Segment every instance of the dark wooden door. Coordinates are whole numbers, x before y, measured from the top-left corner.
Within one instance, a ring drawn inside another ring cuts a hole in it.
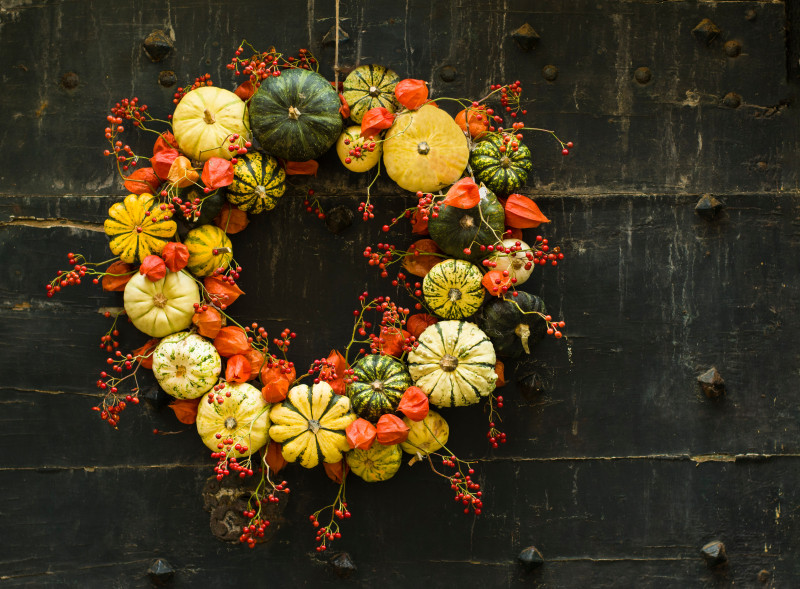
[[[0,4],[0,53],[2,57],[0,190],[2,435],[0,533],[2,586],[148,587],[148,567],[160,557],[174,569],[174,587],[277,586],[590,587],[792,587],[800,584],[798,509],[800,421],[800,275],[798,271],[798,50],[795,2],[598,0],[494,0],[483,2],[341,1],[340,64],[379,63],[429,83],[433,96],[481,96],[492,83],[521,80],[531,123],[557,131],[576,146],[567,158],[546,134],[531,137],[535,171],[525,190],[553,221],[544,233],[563,247],[568,259],[529,287],[568,323],[565,342],[546,341],[536,349],[545,391],[526,400],[509,385],[503,416],[509,442],[496,451],[487,447],[481,410],[453,413],[453,448],[463,457],[476,459],[487,505],[479,518],[460,514],[446,485],[420,464],[385,484],[352,483],[347,490],[353,514],[335,548],[349,553],[359,570],[345,582],[316,554],[308,514],[327,504],[336,490],[321,471],[285,470],[292,491],[273,539],[251,550],[218,540],[210,531],[206,483],[213,465],[191,426],[180,425],[159,395],[127,412],[118,432],[102,424],[91,410],[105,354],[96,347],[110,324],[97,309],[121,304],[118,296],[83,284],[48,300],[43,286],[72,250],[100,261],[108,252],[101,221],[123,191],[103,153],[104,115],[121,97],[137,95],[163,117],[170,113],[174,89],[206,71],[223,87],[235,86],[225,65],[241,39],[287,50],[312,49],[331,79],[335,50],[325,39],[334,24],[334,1],[278,2],[191,0],[116,2],[3,0]],[[346,173],[330,153],[316,178],[297,180],[274,213],[257,218],[233,242],[245,270],[234,315],[277,332],[287,326],[299,333],[293,354],[300,367],[347,340],[358,294],[390,289],[363,260],[362,249],[383,239],[380,227],[411,200],[387,179],[376,187],[377,219],[335,235],[301,206],[308,187],[325,203],[356,208],[367,183]],[[174,51],[157,63],[144,54],[141,43],[155,29],[174,35]],[[704,396],[695,379],[714,366],[725,380],[726,394],[717,400]],[[699,551],[711,541],[724,542],[728,562],[710,569]],[[522,548],[540,548],[545,564],[528,574],[516,560]],[[704,193],[725,204],[710,220],[694,212]],[[528,49],[511,35],[527,22],[539,36]],[[123,332],[123,346],[139,345],[141,334]]]

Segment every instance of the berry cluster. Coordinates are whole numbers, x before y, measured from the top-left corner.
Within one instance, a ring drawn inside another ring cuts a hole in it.
[[[348,154],[344,160],[347,164],[351,163],[354,159],[358,160],[367,158],[365,151],[374,152],[377,144],[373,141],[369,143],[355,146],[349,149]],[[350,138],[344,138],[344,145],[350,145],[351,142]]]
[[[282,69],[293,68],[312,70],[317,68],[317,61],[308,49],[299,49],[297,57],[291,56],[285,57],[273,48],[266,52],[260,52],[244,40],[236,50],[233,57],[226,67],[237,76],[247,75],[254,88],[258,88],[263,80],[271,76],[276,77],[280,75]],[[240,58],[246,47],[254,52],[250,57]]]
[[[91,270],[85,263],[83,256],[79,254],[68,253],[68,263],[72,268],[68,270],[58,270],[55,277],[45,287],[47,293],[47,297],[51,298],[64,287],[81,284],[81,279]],[[94,275],[94,272],[89,273]]]
[[[308,189],[308,197],[304,201],[304,206],[307,213],[315,214],[319,219],[324,220],[326,216],[322,207],[318,200],[314,196],[316,192],[312,189]]]
[[[203,86],[213,86],[213,82],[209,73],[197,77],[191,85],[183,87],[179,87],[175,93],[173,99],[173,104],[178,104],[183,97],[188,93],[193,90]]]
[[[341,538],[340,528],[337,520],[350,519],[351,515],[344,497],[344,480],[340,486],[339,492],[333,504],[321,509],[309,516],[309,520],[315,529],[315,539],[318,545],[315,549],[318,552],[326,552],[329,543]],[[327,509],[331,509],[331,516],[329,522],[323,526],[320,521],[320,515]]]
[[[101,419],[116,429],[120,419],[120,414],[129,404],[138,405],[140,401],[138,397],[139,387],[135,374],[142,365],[142,361],[149,359],[152,354],[153,348],[146,345],[133,353],[124,354],[118,350],[105,360],[109,368],[100,372],[96,385],[104,394],[102,401],[99,405],[92,407],[92,410],[98,412]],[[134,385],[124,397],[120,392],[121,385],[128,379],[132,379]],[[123,376],[125,372],[129,373]]]

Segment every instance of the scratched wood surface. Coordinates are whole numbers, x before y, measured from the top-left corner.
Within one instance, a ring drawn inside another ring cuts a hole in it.
[[[485,446],[485,417],[479,408],[449,411],[454,451],[479,460],[478,477],[486,492],[486,510],[478,519],[459,514],[447,487],[423,465],[406,468],[383,486],[352,482],[347,492],[354,516],[337,548],[351,554],[359,570],[347,581],[338,579],[325,559],[316,556],[307,515],[329,502],[336,487],[320,472],[289,468],[285,476],[293,489],[272,540],[251,551],[213,538],[202,493],[213,464],[191,427],[179,425],[151,384],[148,401],[125,413],[119,433],[101,424],[89,409],[96,401],[93,384],[106,356],[95,346],[109,325],[97,308],[121,305],[120,297],[85,284],[47,300],[43,286],[72,250],[103,260],[108,248],[101,221],[123,191],[101,154],[103,114],[119,97],[137,95],[159,114],[168,115],[173,89],[158,85],[159,72],[172,69],[181,83],[207,71],[226,88],[235,84],[223,66],[240,39],[291,50],[309,46],[332,78],[333,49],[321,42],[333,24],[334,2],[309,0],[307,4],[179,0],[130,2],[0,0],[0,102],[2,109],[0,175],[0,311],[1,439],[0,576],[3,586],[149,587],[148,566],[164,557],[176,570],[171,586],[289,585],[551,587],[791,587],[800,584],[798,509],[800,502],[800,308],[798,161],[800,152],[792,35],[786,36],[788,7],[781,2],[520,1],[454,2],[342,2],[341,66],[377,62],[429,82],[433,95],[480,96],[491,83],[519,79],[530,102],[528,122],[551,128],[577,145],[568,159],[545,134],[531,138],[537,168],[526,190],[553,221],[543,232],[568,254],[562,268],[544,270],[530,286],[567,325],[568,340],[543,342],[536,351],[547,390],[529,400],[507,388],[503,416],[510,443],[493,452]],[[363,262],[362,247],[387,239],[378,228],[412,201],[387,180],[377,184],[378,219],[334,235],[301,208],[302,195],[312,186],[326,203],[355,207],[366,186],[327,155],[318,178],[297,180],[274,213],[257,218],[232,240],[245,270],[235,317],[264,324],[273,334],[288,325],[299,334],[292,354],[301,366],[349,339],[350,313],[361,291],[396,293]],[[174,32],[175,53],[154,64],[140,50],[143,38],[156,28]],[[716,403],[700,394],[695,377],[713,365],[726,378],[727,396]],[[694,214],[694,204],[707,191],[726,202],[724,212],[710,223]],[[712,571],[698,551],[711,540],[724,541],[730,562]],[[508,35],[527,21],[542,37],[533,51],[523,51]],[[527,574],[515,560],[521,549],[532,544],[544,552],[545,565]],[[690,32],[705,17],[721,31],[708,45]],[[136,346],[146,338],[129,328],[122,334],[122,347]],[[555,81],[542,77],[545,65],[557,66]],[[62,85],[68,71],[77,74],[77,87]],[[388,238],[406,244],[411,238],[399,230]],[[735,58],[725,53],[732,40],[742,48]],[[637,81],[635,71],[649,68],[650,81]]]

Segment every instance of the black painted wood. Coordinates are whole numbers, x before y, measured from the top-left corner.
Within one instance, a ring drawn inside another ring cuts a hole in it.
[[[306,516],[331,500],[336,488],[320,471],[285,470],[292,492],[275,538],[251,551],[212,537],[201,493],[213,466],[192,428],[178,423],[163,403],[147,401],[125,413],[119,433],[103,425],[89,408],[98,401],[93,383],[106,355],[96,348],[109,323],[97,308],[121,306],[121,297],[86,284],[47,300],[43,285],[72,250],[100,260],[108,254],[101,221],[123,190],[101,155],[103,113],[120,97],[136,94],[162,115],[169,114],[171,91],[157,85],[159,71],[174,70],[181,83],[207,71],[225,88],[235,85],[223,64],[242,37],[260,46],[313,49],[332,78],[333,52],[321,40],[333,24],[333,0],[277,4],[180,0],[106,5],[100,2],[0,0],[0,52],[3,69],[0,180],[0,319],[0,399],[3,447],[0,482],[7,496],[0,514],[0,578],[4,586],[149,587],[147,569],[156,557],[166,558],[176,570],[173,587],[241,584],[395,586],[579,587],[794,586],[800,578],[797,518],[800,444],[798,217],[798,118],[795,80],[787,81],[786,8],[781,2],[493,1],[471,8],[454,3],[342,2],[342,26],[351,39],[340,48],[342,67],[374,61],[429,82],[434,95],[479,95],[493,82],[519,79],[530,102],[528,122],[553,128],[577,145],[568,159],[545,134],[532,138],[537,170],[526,190],[554,222],[542,231],[568,255],[561,269],[545,269],[527,286],[568,322],[565,342],[545,341],[536,350],[548,388],[541,396],[525,400],[509,386],[503,416],[510,443],[493,452],[484,443],[485,417],[479,408],[446,411],[455,452],[482,461],[476,471],[486,492],[486,510],[478,519],[461,515],[444,483],[420,463],[384,485],[348,484],[352,517],[337,548],[351,553],[359,571],[342,582],[313,550],[313,531]],[[257,321],[275,333],[288,326],[298,333],[292,357],[302,366],[348,340],[351,311],[360,292],[397,294],[361,257],[362,247],[386,239],[379,226],[414,202],[387,180],[376,185],[377,219],[335,235],[302,210],[302,195],[312,186],[327,206],[356,206],[367,181],[348,175],[329,153],[316,179],[296,179],[278,208],[232,238],[246,293],[231,310],[242,321]],[[150,63],[140,43],[156,27],[175,32],[175,52],[162,63]],[[727,396],[716,402],[703,397],[694,379],[712,365],[726,378]],[[711,539],[725,542],[729,565],[709,571],[699,551]],[[726,203],[723,214],[709,222],[694,214],[694,204],[708,191]],[[544,567],[526,574],[514,558],[532,543],[545,555]],[[528,53],[507,35],[527,21],[542,37]],[[690,31],[705,17],[722,30],[708,45]],[[135,347],[147,338],[128,327],[122,334],[123,347]],[[545,64],[559,68],[554,82],[541,76]],[[407,244],[412,237],[397,229],[387,239]],[[739,42],[741,54],[729,58],[724,43]],[[650,81],[636,81],[635,69],[649,67]],[[60,84],[68,72],[77,74],[77,88]],[[741,98],[735,109],[722,100],[731,91]],[[456,71],[451,83],[441,77],[445,65]]]

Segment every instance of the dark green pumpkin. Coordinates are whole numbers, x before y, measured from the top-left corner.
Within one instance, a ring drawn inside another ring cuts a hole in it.
[[[497,298],[484,305],[479,318],[479,325],[491,340],[498,356],[509,358],[517,358],[525,354],[530,354],[531,347],[545,336],[547,328],[546,323],[540,313],[545,315],[546,311],[543,300],[539,297],[523,291],[517,291],[517,297]]]
[[[302,69],[289,69],[281,71],[281,76],[266,78],[250,101],[250,123],[252,131],[264,150],[269,154],[290,161],[306,161],[319,157],[335,143],[342,131],[343,122],[339,110],[341,104],[338,94],[324,77],[313,71]]]
[[[177,224],[177,231],[179,236],[183,241],[190,230],[202,225],[211,224],[221,210],[223,205],[226,201],[225,188],[219,189],[209,195],[205,195],[203,188],[193,185],[179,190],[179,195],[182,200],[193,200],[197,198],[203,199],[201,209],[201,213],[198,219],[193,221],[189,221],[180,213],[175,214],[174,219]]]
[[[394,412],[397,407],[404,392],[413,382],[403,363],[389,356],[374,354],[365,356],[356,362],[353,368],[356,380],[347,386],[347,394],[350,399],[352,408],[357,415],[374,423],[381,415]]]
[[[466,259],[475,262],[491,254],[480,246],[495,245],[502,241],[502,237],[505,227],[505,211],[495,195],[484,187],[480,187],[481,198],[479,204],[469,209],[461,209],[454,206],[441,207],[437,217],[430,217],[428,228],[431,237],[442,251],[455,258]],[[464,252],[465,248],[470,248],[470,255]],[[438,199],[440,204],[443,197]]]
[[[515,152],[510,146],[506,146],[506,151],[501,153],[500,148],[505,145],[501,135],[492,135],[476,144],[471,153],[469,163],[477,182],[481,183],[501,197],[505,197],[517,191],[527,180],[528,174],[532,168],[531,151],[518,140],[518,147]]]

